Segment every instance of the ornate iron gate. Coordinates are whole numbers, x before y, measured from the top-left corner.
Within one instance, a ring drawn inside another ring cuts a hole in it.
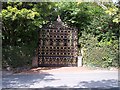
[[[39,40],[38,57],[38,66],[77,66],[77,55],[78,51],[77,42],[78,38],[77,40],[77,29],[69,27],[68,26],[63,24],[64,23],[60,21],[62,20],[58,17],[57,21],[53,22],[55,23],[50,23],[46,25],[43,29],[39,31]]]

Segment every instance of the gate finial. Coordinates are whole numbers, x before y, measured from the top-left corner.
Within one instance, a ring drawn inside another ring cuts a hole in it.
[[[61,22],[61,19],[59,14],[57,20],[59,22]]]

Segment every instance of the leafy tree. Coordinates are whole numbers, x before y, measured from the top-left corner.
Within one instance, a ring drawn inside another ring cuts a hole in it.
[[[63,4],[60,4],[61,6],[60,10],[62,19],[68,23],[70,25],[77,27],[78,29],[79,44],[80,48],[84,48],[86,51],[85,50],[86,55],[85,53],[83,60],[84,58],[84,63],[89,65],[90,64],[99,66],[103,67],[116,66],[118,65],[118,40],[120,33],[119,35],[119,30],[120,28],[118,23],[114,23],[113,21],[113,17],[107,14],[105,9],[96,3],[95,2],[91,3],[84,2],[80,3],[75,3],[67,2]],[[103,54],[99,54],[98,52],[101,52],[103,49]],[[109,6],[109,3],[106,3],[106,6]],[[108,52],[111,51],[110,53]],[[100,57],[102,58],[99,58]],[[103,63],[100,63],[101,62]]]
[[[53,18],[48,19],[50,18],[48,17],[54,17],[55,9],[55,3],[45,2],[46,3],[24,2],[5,2],[3,3],[2,16],[2,30],[3,48],[3,64],[7,65],[7,64],[13,67],[21,66],[25,64],[25,65],[29,64],[30,66],[32,58],[35,55],[38,45],[37,46],[38,41],[38,30],[40,30],[44,24],[46,24],[49,20],[53,20]],[[17,63],[18,62],[20,63]]]

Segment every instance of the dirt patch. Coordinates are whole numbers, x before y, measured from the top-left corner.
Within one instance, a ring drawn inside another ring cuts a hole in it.
[[[33,68],[29,70],[25,71],[18,72],[21,73],[29,73],[27,74],[32,73],[52,73],[50,74],[55,73],[75,73],[88,72],[101,71],[107,71],[105,70],[109,71],[107,70],[109,69],[94,68],[92,68],[84,66],[82,67],[43,67]],[[113,70],[109,70],[110,71],[118,71],[118,69],[111,69]]]
[[[34,68],[30,70],[21,72],[22,73],[44,73],[42,72],[47,73],[73,73],[86,72],[87,72],[95,70],[87,67],[37,67],[39,68]]]

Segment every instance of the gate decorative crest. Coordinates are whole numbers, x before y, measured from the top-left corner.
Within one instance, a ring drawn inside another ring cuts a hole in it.
[[[57,21],[53,22],[55,23],[50,23],[46,25],[43,29],[39,31],[39,40],[38,57],[38,66],[56,66],[54,67],[59,66],[77,66],[77,55],[78,51],[77,42],[78,41],[77,34],[77,30],[76,28],[72,28],[64,24],[61,20],[59,16],[58,15]]]

